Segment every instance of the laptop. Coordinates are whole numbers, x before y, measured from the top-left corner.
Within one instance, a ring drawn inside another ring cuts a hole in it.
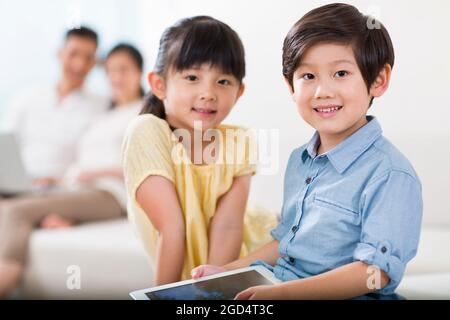
[[[0,133],[0,154],[1,152],[0,161],[0,195],[9,196],[36,191],[36,189],[33,185],[31,180],[26,171],[21,156],[18,142],[13,133]]]

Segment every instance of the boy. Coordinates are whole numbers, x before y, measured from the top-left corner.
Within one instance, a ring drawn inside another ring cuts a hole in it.
[[[272,271],[283,283],[278,285],[252,287],[238,294],[237,299],[398,299],[395,290],[401,280],[407,263],[414,257],[417,251],[422,213],[421,184],[410,163],[382,134],[380,126],[375,118],[366,114],[375,97],[379,97],[387,90],[394,61],[394,50],[387,30],[380,23],[378,29],[369,28],[367,21],[372,18],[363,15],[353,6],[345,4],[331,4],[312,10],[299,20],[288,33],[283,46],[283,75],[302,118],[317,130],[311,141],[291,154],[285,177],[283,205],[280,224],[272,231],[274,241],[242,259],[221,267],[201,266],[193,270],[193,278],[249,265],[255,260]]]

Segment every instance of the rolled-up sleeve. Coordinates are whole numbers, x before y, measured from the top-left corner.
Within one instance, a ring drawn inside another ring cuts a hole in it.
[[[362,222],[361,238],[354,252],[353,257],[355,261],[362,261],[370,265],[378,267],[386,273],[390,279],[389,283],[377,292],[384,294],[390,294],[394,292],[402,278],[407,264],[416,254],[419,241],[423,206],[420,181],[414,176],[404,171],[392,170],[373,181],[364,191],[361,204]]]

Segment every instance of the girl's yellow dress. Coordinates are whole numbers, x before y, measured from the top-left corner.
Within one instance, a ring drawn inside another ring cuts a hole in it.
[[[167,122],[150,114],[138,116],[129,126],[125,138],[123,148],[123,164],[128,201],[128,216],[152,261],[155,261],[158,232],[152,225],[146,214],[136,200],[136,192],[141,183],[150,175],[156,175],[164,177],[173,182],[176,189],[180,205],[184,216],[186,231],[186,254],[183,268],[182,279],[189,279],[191,269],[201,264],[206,264],[208,256],[208,225],[216,210],[216,206],[220,197],[226,193],[231,187],[234,177],[256,173],[256,164],[251,155],[250,146],[252,139],[239,140],[236,135],[229,134],[245,130],[235,126],[220,125],[216,130],[220,143],[218,158],[213,164],[203,165],[193,165],[185,149],[171,130]],[[251,208],[247,206],[244,222],[243,244],[241,250],[241,257],[271,240],[270,231],[276,224],[276,214],[255,206]],[[245,152],[241,150],[243,145]]]

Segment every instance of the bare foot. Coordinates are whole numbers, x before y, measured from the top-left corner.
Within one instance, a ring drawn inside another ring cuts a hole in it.
[[[75,224],[71,220],[64,218],[59,215],[55,214],[51,214],[47,216],[41,221],[41,228],[46,229],[65,229],[70,228]]]
[[[21,278],[23,271],[23,267],[19,262],[0,261],[0,299],[6,299],[11,292],[18,284]]]

